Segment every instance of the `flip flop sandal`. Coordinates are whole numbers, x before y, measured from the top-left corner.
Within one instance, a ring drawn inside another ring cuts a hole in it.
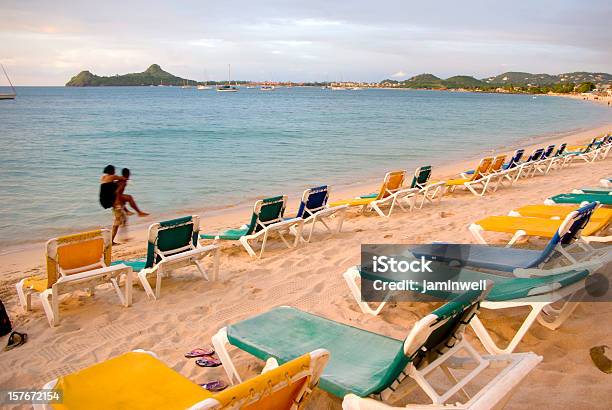
[[[215,380],[202,384],[199,385],[210,392],[218,392],[223,390],[227,388],[229,386],[224,381],[220,380]]]
[[[10,334],[7,344],[4,348],[4,351],[8,351],[12,349],[22,345],[27,342],[28,337],[27,334],[14,331]]]
[[[209,356],[215,353],[214,349],[210,347],[205,347],[207,348],[196,348],[189,352],[183,355],[187,358],[194,358],[206,356]]]
[[[217,367],[221,365],[221,361],[217,358],[210,356],[205,356],[195,361],[196,365],[200,366],[201,367]]]

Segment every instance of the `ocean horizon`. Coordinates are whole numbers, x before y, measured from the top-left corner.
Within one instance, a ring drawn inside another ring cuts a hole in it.
[[[467,158],[497,147],[513,145],[521,141],[598,125],[610,120],[610,108],[573,99],[541,95],[489,94],[438,91],[373,89],[338,91],[298,87],[277,89],[271,92],[243,88],[237,93],[219,93],[214,90],[182,89],[178,87],[110,87],[88,88],[50,87],[17,87],[18,98],[13,101],[0,101],[0,138],[5,148],[0,154],[0,247],[35,241],[111,223],[110,211],[102,208],[98,202],[99,178],[106,164],[130,168],[133,176],[126,191],[136,198],[140,207],[155,216],[176,214],[196,209],[217,209],[267,196],[303,191],[306,187],[327,184],[340,187],[357,183],[392,169],[412,169],[425,164],[438,165]],[[299,197],[291,197],[290,201],[297,203]]]

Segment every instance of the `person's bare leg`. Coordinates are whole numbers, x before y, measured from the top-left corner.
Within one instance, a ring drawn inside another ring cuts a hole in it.
[[[115,238],[117,234],[119,226],[115,224],[113,224],[111,232],[111,240],[113,245],[117,245],[119,244],[115,242]]]
[[[149,213],[144,212],[139,209],[135,202],[134,198],[130,195],[123,194],[122,196],[121,194],[121,201],[124,203],[129,203],[130,206],[137,212],[139,216],[143,217],[149,215]]]

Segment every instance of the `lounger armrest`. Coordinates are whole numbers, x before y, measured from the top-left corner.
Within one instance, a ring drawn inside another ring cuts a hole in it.
[[[200,247],[168,256],[166,256],[162,262],[174,262],[178,260],[189,258],[200,254],[210,252],[220,248],[218,247],[220,246],[212,244],[214,245],[209,245]]]
[[[536,268],[528,269],[518,268],[513,271],[513,275],[517,277],[526,278],[537,276],[546,276],[565,273],[574,270],[574,271],[587,270],[592,273],[604,266],[604,263],[600,259],[596,258],[591,260],[570,265],[551,269],[534,269]]]
[[[94,277],[105,275],[111,273],[115,273],[119,274],[123,271],[127,272],[133,269],[122,263],[123,264],[114,265],[96,269],[79,273],[73,274],[66,276],[62,276],[56,283],[61,284],[70,283],[82,280],[87,280]]]

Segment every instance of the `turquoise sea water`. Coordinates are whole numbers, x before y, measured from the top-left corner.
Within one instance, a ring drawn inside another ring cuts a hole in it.
[[[101,208],[98,202],[98,179],[105,164],[132,168],[133,179],[126,190],[136,197],[142,208],[158,216],[210,209],[251,200],[259,196],[299,192],[308,186],[325,183],[339,185],[354,183],[390,168],[413,168],[421,164],[442,162],[473,155],[475,151],[513,144],[522,139],[596,125],[610,120],[612,111],[606,107],[568,99],[542,96],[510,95],[388,90],[334,91],[312,88],[293,88],[262,92],[257,89],[242,89],[238,94],[171,87],[79,88],[49,87],[22,87],[15,101],[0,101],[0,246],[31,240],[43,240],[53,236],[110,223],[110,212]],[[297,203],[295,194],[290,200]]]

